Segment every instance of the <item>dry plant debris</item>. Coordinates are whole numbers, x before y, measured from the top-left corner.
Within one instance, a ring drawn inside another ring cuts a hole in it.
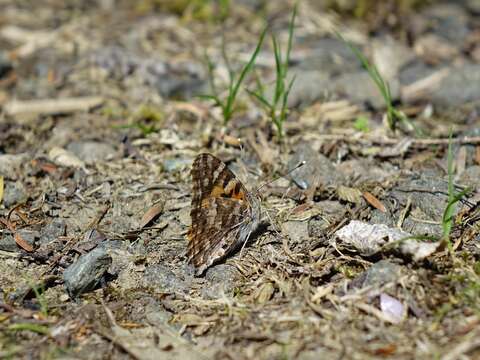
[[[479,7],[476,1],[353,2],[300,0],[292,27],[293,1],[171,1],[33,2],[0,0],[0,273],[0,358],[267,359],[413,359],[477,359],[480,354],[480,234],[480,82]],[[235,252],[198,278],[186,263],[186,233],[190,225],[191,180],[189,175],[193,160],[201,151],[215,154],[252,190],[269,181],[261,190],[263,221],[242,252]],[[216,94],[226,100],[242,69],[247,69],[233,99],[227,122],[220,108],[202,95]],[[260,97],[277,100],[274,107],[262,106]],[[303,160],[306,165],[282,177]],[[282,119],[281,132],[271,118]],[[254,52],[265,29],[265,41]]]

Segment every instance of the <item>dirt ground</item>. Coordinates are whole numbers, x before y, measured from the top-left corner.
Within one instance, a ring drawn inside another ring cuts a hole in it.
[[[392,359],[475,359],[480,357],[480,202],[480,5],[478,1],[299,1],[293,21],[295,2],[251,0],[231,1],[186,0],[96,1],[0,1],[0,359]],[[197,277],[186,256],[192,194],[191,165],[197,154],[208,152],[223,160],[251,192],[262,185],[262,222],[242,251],[236,251]],[[275,48],[282,54],[284,77],[278,107],[271,111],[255,93],[275,99],[276,63]],[[223,106],[246,68],[230,113]],[[265,36],[251,67],[247,67],[266,28]],[[280,130],[273,122],[286,115]],[[292,50],[286,64],[289,36]]]

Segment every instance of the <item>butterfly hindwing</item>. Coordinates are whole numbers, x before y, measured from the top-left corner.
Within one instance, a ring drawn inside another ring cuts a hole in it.
[[[188,241],[187,253],[189,262],[194,265],[199,275],[215,262],[221,259],[234,249],[238,243],[246,241],[253,229],[257,227],[260,215],[260,206],[258,200],[251,195],[243,185],[221,160],[210,154],[204,153],[197,156],[194,161],[191,172],[192,178],[192,201],[191,216],[192,224],[187,235]],[[256,204],[252,210],[252,202]]]
[[[188,234],[189,241],[187,251],[189,261],[197,268],[197,272],[200,274],[208,267],[228,254],[235,246],[238,235],[245,218],[246,206],[234,200],[226,198],[212,198],[205,199],[206,206],[202,207],[198,214],[199,222],[193,223]]]

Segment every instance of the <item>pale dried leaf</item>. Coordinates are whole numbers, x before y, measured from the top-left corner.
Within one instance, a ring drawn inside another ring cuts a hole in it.
[[[338,230],[335,234],[341,245],[346,247],[355,249],[361,254],[365,256],[369,256],[391,247],[399,251],[404,255],[411,256],[416,262],[429,256],[442,246],[442,241],[432,242],[425,242],[416,240],[408,233],[396,228],[390,228],[383,224],[370,224],[355,220],[352,220],[349,224]]]
[[[360,204],[362,200],[362,193],[359,189],[355,188],[347,187],[342,185],[337,188],[337,193],[340,199],[349,202],[357,204]]]
[[[381,201],[377,199],[374,195],[367,191],[363,193],[363,196],[368,203],[374,207],[382,212],[386,213],[388,211],[387,210]]]
[[[4,189],[4,180],[3,176],[0,176],[0,203],[1,203],[3,199]]]
[[[14,239],[17,245],[24,249],[24,250],[28,252],[32,252],[34,250],[32,245],[31,245],[24,240],[19,233],[15,232],[14,235]]]
[[[266,282],[261,285],[256,291],[254,295],[254,299],[255,298],[257,303],[262,304],[263,304],[269,301],[272,297],[275,290],[274,285],[270,282]]]
[[[85,167],[85,163],[77,157],[72,153],[62,148],[58,147],[53,147],[49,152],[49,159],[58,165],[68,167],[81,168]]]
[[[140,222],[140,228],[142,228],[148,225],[162,213],[164,209],[164,204],[163,202],[154,205],[147,210],[142,217],[141,221]]]

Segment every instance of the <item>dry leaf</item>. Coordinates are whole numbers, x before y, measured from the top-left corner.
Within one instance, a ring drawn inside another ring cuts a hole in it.
[[[361,203],[362,194],[360,190],[356,188],[347,187],[342,185],[337,188],[337,193],[340,199],[349,202],[357,204]]]
[[[62,148],[58,147],[53,147],[49,152],[49,158],[55,163],[61,166],[72,167],[77,168],[81,168],[85,167],[84,162],[77,157],[72,153]]]
[[[164,204],[163,202],[154,205],[147,210],[143,216],[140,222],[140,228],[142,228],[148,225],[162,213],[164,208]]]
[[[15,232],[14,235],[15,243],[16,241],[17,245],[24,249],[24,250],[28,252],[32,252],[34,250],[32,245],[31,245],[24,240],[21,236],[20,234]]]
[[[0,176],[0,203],[1,203],[3,199],[4,189],[4,180],[3,176]]]
[[[363,193],[363,196],[368,203],[374,207],[382,212],[386,213],[387,211],[386,207],[385,207],[381,201],[377,199],[374,195],[367,191]]]
[[[333,284],[327,284],[329,285],[319,286],[318,286],[315,292],[312,296],[311,301],[315,303],[316,302],[326,296],[332,293],[334,286]]]
[[[228,135],[223,135],[222,139],[225,144],[236,147],[240,147],[242,143],[241,139],[239,138]]]
[[[255,293],[254,297],[259,304],[263,304],[269,301],[272,297],[275,290],[274,285],[270,282],[266,282],[268,283],[263,283],[257,290]]]

